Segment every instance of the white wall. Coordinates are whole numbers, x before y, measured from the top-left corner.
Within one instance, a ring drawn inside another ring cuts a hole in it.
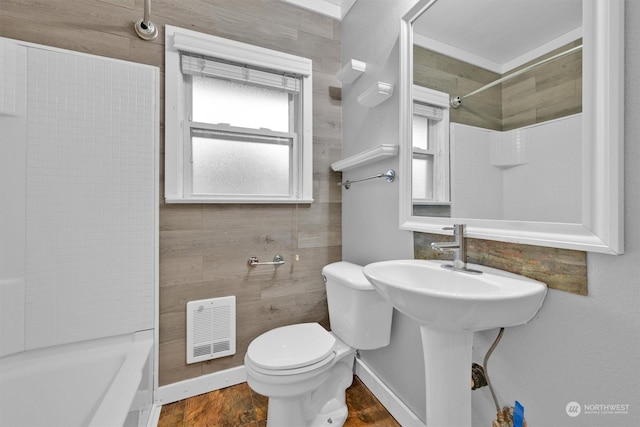
[[[352,58],[367,62],[367,72],[350,85],[344,85],[342,91],[343,121],[343,157],[347,157],[366,149],[382,143],[398,143],[399,131],[399,98],[397,90],[391,98],[375,108],[368,109],[357,104],[357,96],[378,80],[397,85],[399,81],[399,52],[398,39],[401,17],[414,4],[415,0],[388,1],[382,0],[364,1],[357,1],[342,23],[342,64]],[[399,181],[408,177],[398,176],[396,182],[391,184],[378,180],[355,184],[348,190],[343,190],[343,259],[360,264],[389,259],[413,258],[413,237],[411,232],[399,231]],[[403,315],[394,312],[391,346],[376,351],[362,352],[362,359],[376,370],[376,374],[407,403],[425,416],[424,384],[415,380],[424,376],[420,335],[417,325]],[[398,169],[398,158],[343,173],[343,180],[380,172],[390,168]]]
[[[636,426],[640,417],[640,195],[640,148],[637,143],[640,133],[640,81],[640,29],[636,24],[640,19],[640,1],[626,0],[626,11],[625,186],[625,229],[626,253],[619,257],[594,254],[588,255],[589,297],[551,290],[538,316],[527,325],[508,330],[490,361],[490,371],[503,405],[517,399],[523,404],[529,425],[546,426]],[[398,97],[394,97],[378,108],[368,110],[356,105],[356,96],[375,80],[391,80],[398,83],[398,35],[400,18],[416,1],[367,0],[356,3],[342,23],[343,61],[351,57],[365,61],[371,65],[367,74],[343,90],[343,118],[344,154],[348,155],[386,140],[397,141]],[[376,183],[353,187],[343,194],[343,253],[345,259],[361,263],[413,256],[412,239],[398,229],[395,207],[398,197],[398,186]],[[395,316],[392,343],[388,348],[364,353],[363,358],[375,372],[424,420],[424,386],[419,379],[424,375],[417,326],[404,317]],[[574,418],[567,416],[565,406],[573,401],[583,404],[629,404],[629,415],[582,414]],[[473,393],[473,410],[474,426],[487,426],[496,416],[488,390],[484,388]],[[497,331],[476,334],[474,360],[481,362]]]
[[[343,124],[343,159],[381,144],[397,144],[399,132],[398,91],[388,100],[374,108],[362,107],[357,101],[357,97],[377,81],[398,85],[398,63],[399,53],[397,39],[402,14],[413,2],[404,0],[399,2],[365,1],[356,2],[354,12],[348,14],[342,23],[351,35],[342,50],[342,64],[353,58],[367,63],[367,72],[350,84],[342,86]],[[349,190],[343,189],[343,258],[354,263],[362,263],[393,258],[413,257],[412,232],[399,232],[399,215],[397,207],[399,202],[398,183],[406,177],[397,176],[395,183],[387,183],[382,179],[353,184]],[[398,157],[373,164],[343,172],[343,180],[360,178],[398,168]]]

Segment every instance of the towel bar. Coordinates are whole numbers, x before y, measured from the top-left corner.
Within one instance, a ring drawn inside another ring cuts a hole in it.
[[[386,182],[394,182],[396,174],[394,170],[388,170],[387,172],[378,174],[372,176],[359,179],[352,180],[348,180],[337,184],[339,186],[343,186],[348,190],[353,183],[374,179],[379,178],[386,178]]]

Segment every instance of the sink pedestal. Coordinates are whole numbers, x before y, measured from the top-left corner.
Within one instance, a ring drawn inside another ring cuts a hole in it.
[[[444,261],[424,260],[396,260],[372,263],[363,268],[363,273],[380,294],[402,313],[414,319],[420,326],[425,364],[426,400],[426,427],[471,427],[471,369],[473,332],[525,324],[534,317],[543,302],[547,289],[545,284],[525,277],[484,266],[468,265],[482,272],[474,275],[443,268]]]
[[[426,395],[426,427],[471,427],[471,376],[473,332],[463,331],[443,331],[420,325],[425,363]]]

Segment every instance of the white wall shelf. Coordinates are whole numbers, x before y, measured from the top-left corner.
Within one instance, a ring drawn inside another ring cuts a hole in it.
[[[377,82],[371,86],[361,94],[358,98],[358,102],[362,105],[366,107],[374,107],[380,104],[388,99],[393,95],[394,91],[394,85],[382,82]]]
[[[398,152],[398,145],[394,144],[381,144],[377,146],[333,163],[331,166],[334,171],[340,172],[376,162],[386,157],[390,157],[397,156]]]
[[[350,84],[363,74],[366,70],[366,63],[355,59],[350,59],[347,63],[346,62],[336,75],[337,80],[338,80],[344,84]]]

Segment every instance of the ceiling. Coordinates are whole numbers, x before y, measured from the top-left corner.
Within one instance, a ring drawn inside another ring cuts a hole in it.
[[[582,22],[582,0],[439,0],[425,12],[414,24],[414,30],[416,45],[435,41],[436,45],[447,46],[483,59],[502,69],[493,71],[503,72],[520,64],[513,63],[520,57],[526,58],[528,53],[537,49],[552,50],[580,37]]]
[[[582,36],[582,0],[437,0],[414,24],[414,43],[499,73],[504,73],[532,59],[577,39]],[[281,0],[283,1],[340,20],[345,16],[357,0]]]

